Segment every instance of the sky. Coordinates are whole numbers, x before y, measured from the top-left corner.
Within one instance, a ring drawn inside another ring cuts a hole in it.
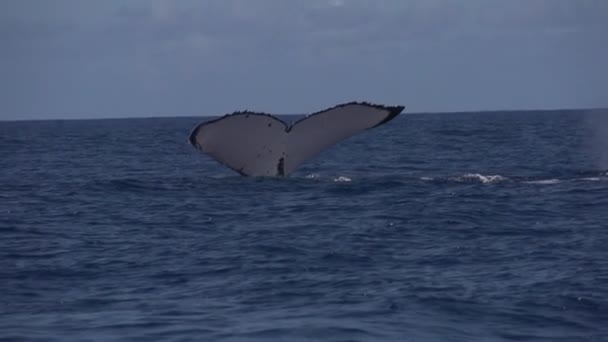
[[[0,120],[74,118],[219,115],[245,109],[281,114],[314,112],[342,102],[367,101],[389,105],[406,105],[406,112],[445,112],[516,109],[608,108],[608,0],[208,0],[52,0],[1,0],[0,5]]]

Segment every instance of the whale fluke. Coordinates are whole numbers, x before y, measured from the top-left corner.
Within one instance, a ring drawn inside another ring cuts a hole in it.
[[[201,123],[192,130],[189,139],[190,144],[224,165],[244,176],[287,176],[303,163],[333,145],[347,138],[390,121],[403,111],[404,106],[386,106],[361,102],[348,102],[307,116],[291,125],[270,114],[245,111],[232,113],[217,119]]]

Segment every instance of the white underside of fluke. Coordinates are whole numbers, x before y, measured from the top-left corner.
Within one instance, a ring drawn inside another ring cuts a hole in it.
[[[365,103],[352,102],[343,104],[309,115],[290,126],[281,120],[269,114],[250,112],[237,112],[196,126],[192,132],[189,140],[192,145],[224,165],[245,176],[285,176],[291,173],[300,165],[331,146],[349,137],[392,120],[403,110],[403,106],[390,107]]]

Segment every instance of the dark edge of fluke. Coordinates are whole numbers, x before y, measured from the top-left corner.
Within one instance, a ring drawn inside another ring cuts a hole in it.
[[[229,117],[238,116],[247,116],[251,115],[258,116],[264,116],[269,117],[274,120],[282,124],[288,129],[289,125],[282,120],[271,114],[262,112],[256,112],[246,110],[242,111],[236,111],[232,113],[224,115],[218,118],[200,123],[192,130],[189,136],[189,143],[193,146],[198,148],[198,144],[196,143],[195,138],[199,130],[203,127],[225,119]]]
[[[392,120],[402,112],[405,108],[405,106],[392,106],[388,107],[382,107],[389,110],[389,115],[383,120],[379,123],[372,127],[373,128],[377,127],[386,123]]]
[[[325,113],[334,109],[351,105],[361,105],[379,109],[388,110],[389,113],[386,118],[371,128],[374,128],[384,124],[392,120],[404,110],[406,106],[387,106],[363,101],[363,102],[352,101],[340,104],[334,106],[308,115],[290,125],[273,115],[268,113],[251,111],[247,110],[241,111],[237,111],[227,114],[215,119],[203,122],[196,126],[191,132],[188,139],[191,146],[201,149],[199,147],[195,140],[197,134],[200,128],[207,125],[215,123],[228,117],[243,115],[248,116],[248,115],[265,116],[269,117],[281,123],[285,126],[287,132],[291,131],[292,128],[299,123],[313,116]]]
[[[322,114],[335,109],[351,105],[360,105],[377,109],[388,110],[389,114],[385,119],[371,128],[374,128],[383,124],[391,120],[401,113],[406,106],[388,106],[370,103],[371,102],[363,102],[351,101],[353,102],[342,103],[326,109],[308,115],[301,119],[297,121],[287,128],[287,131],[289,131],[300,122],[304,121],[309,118],[317,115]]]

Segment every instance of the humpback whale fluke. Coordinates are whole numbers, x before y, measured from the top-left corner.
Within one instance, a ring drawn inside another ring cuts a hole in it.
[[[192,131],[189,138],[190,144],[224,165],[244,176],[287,176],[301,164],[333,145],[347,138],[390,121],[403,111],[404,106],[386,106],[361,102],[348,102],[309,115],[291,125],[270,114],[243,111],[225,115],[220,118],[199,124]]]

